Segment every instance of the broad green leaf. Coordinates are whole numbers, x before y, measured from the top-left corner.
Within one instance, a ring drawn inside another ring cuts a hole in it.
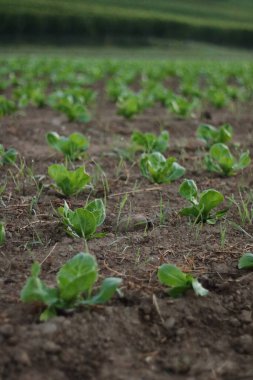
[[[65,300],[70,301],[75,300],[79,295],[85,291],[89,291],[97,280],[98,273],[97,264],[94,256],[87,253],[83,253],[81,252],[65,263],[61,268],[57,275],[57,283],[59,287],[60,291],[60,297]]]
[[[32,276],[27,279],[26,283],[21,291],[21,300],[24,302],[40,302],[47,305],[51,305],[57,302],[58,298],[58,294],[57,289],[47,287],[40,279],[39,276],[38,278],[40,268],[38,263],[34,263],[32,267]]]
[[[49,145],[53,147],[55,149],[62,153],[68,158],[72,160],[78,159],[79,156],[87,150],[89,146],[89,142],[87,138],[83,135],[80,133],[76,132],[72,134],[68,137],[60,136],[55,132],[50,132],[46,135],[46,139]],[[79,116],[79,117],[84,118],[83,116]],[[72,117],[75,119],[75,116]],[[83,120],[81,121],[85,121],[87,120]]]
[[[162,182],[167,183],[173,182],[174,181],[182,177],[185,173],[185,168],[179,164],[175,162],[174,161],[171,167],[171,170],[167,172],[165,176],[164,175],[163,180]]]
[[[199,210],[196,206],[191,206],[193,207],[188,207],[182,208],[179,212],[180,215],[183,216],[188,216],[193,218],[197,218],[201,216],[201,212]]]
[[[100,199],[96,199],[88,203],[85,209],[91,212],[94,216],[96,220],[96,225],[97,227],[101,225],[104,222],[106,215],[105,207],[103,201]]]
[[[233,129],[231,125],[229,124],[225,124],[220,127],[218,136],[215,142],[226,143],[230,141],[232,137],[233,131]]]
[[[197,199],[198,193],[198,189],[196,184],[195,181],[191,180],[185,179],[182,183],[179,188],[179,194],[184,198],[196,205],[198,203]]]
[[[241,257],[238,264],[238,268],[241,269],[253,269],[253,253],[247,252]]]
[[[72,212],[70,213],[68,217],[71,227],[77,235],[77,236],[85,238],[87,241],[95,232],[97,227],[96,218],[93,214],[93,213],[83,208],[79,208]]]
[[[157,183],[168,183],[177,179],[181,177],[185,173],[185,169],[180,165],[175,162],[175,158],[171,157],[167,159],[159,152],[152,152],[154,153],[146,154],[142,155],[140,162],[140,167],[142,175],[149,179],[151,181]]]
[[[90,181],[90,177],[85,171],[83,167],[81,167],[73,171],[69,171],[64,165],[52,164],[54,165],[49,166],[48,171],[49,176],[54,180],[64,195],[68,196],[79,193]]]
[[[181,287],[179,288],[187,287],[188,282],[187,275],[184,273],[174,265],[170,264],[164,264],[159,267],[158,272],[158,278],[161,284],[168,285],[166,286],[173,287]]]
[[[238,162],[234,164],[233,169],[237,171],[240,170],[242,170],[250,165],[251,161],[251,159],[248,151],[241,154]]]
[[[224,174],[229,175],[232,170],[235,160],[229,149],[226,145],[221,143],[217,143],[212,146],[209,153],[211,158],[219,164]]]
[[[209,145],[214,141],[215,141],[217,134],[217,129],[214,127],[210,125],[205,124],[201,124],[198,128],[196,134],[199,139],[204,141],[208,145]]]
[[[195,294],[200,296],[204,296],[208,295],[208,290],[203,287],[200,282],[196,279],[192,279],[192,286],[195,293]]]
[[[216,207],[221,203],[224,201],[224,196],[218,191],[213,189],[209,189],[204,191],[200,194],[199,203],[199,209],[202,210],[203,215],[206,217],[207,217],[210,211]]]
[[[123,279],[119,278],[112,277],[110,278],[106,278],[103,282],[100,288],[99,293],[91,298],[91,299],[83,301],[82,304],[91,304],[93,305],[98,304],[102,304],[110,300],[115,293],[117,289],[121,284]]]

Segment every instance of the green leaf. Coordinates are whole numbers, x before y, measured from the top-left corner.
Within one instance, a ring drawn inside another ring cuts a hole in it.
[[[105,207],[103,201],[100,199],[96,199],[88,203],[88,205],[84,208],[87,210],[91,212],[94,216],[96,220],[96,225],[97,227],[101,225],[104,222],[106,215]]]
[[[248,151],[241,154],[238,162],[234,164],[233,169],[233,170],[237,171],[242,170],[250,165],[251,161],[250,154],[249,156],[249,151]]]
[[[221,143],[217,143],[212,146],[209,153],[211,158],[218,163],[224,173],[224,174],[228,175],[231,173],[235,160],[229,149],[226,145]]]
[[[203,287],[200,282],[196,279],[192,279],[192,286],[195,293],[195,294],[200,296],[204,296],[208,295],[208,290]]]
[[[58,298],[58,293],[56,289],[47,287],[39,278],[40,270],[40,266],[37,262],[32,265],[32,276],[27,279],[26,283],[21,291],[21,300],[24,302],[40,302],[47,305],[51,305],[57,302]]]
[[[49,145],[58,151],[64,154],[64,156],[72,160],[76,160],[77,159],[87,150],[89,146],[89,142],[87,138],[83,135],[80,133],[76,132],[72,134],[68,137],[60,136],[55,132],[50,132],[46,135],[46,139]],[[82,120],[85,119],[87,115],[79,115],[83,122],[88,120]]]
[[[173,287],[178,287],[183,288],[188,286],[188,279],[186,274],[184,273],[174,265],[170,264],[164,264],[158,268],[158,278],[161,284],[168,285],[166,286]]]
[[[72,301],[79,297],[81,293],[85,291],[89,291],[93,286],[97,279],[98,273],[97,264],[95,258],[91,254],[81,252],[72,258],[64,264],[60,270],[57,275],[57,283],[59,287],[60,293],[61,298],[67,301]]]
[[[170,291],[168,292],[171,297],[176,298],[183,296],[190,287],[189,285],[185,286],[179,287],[174,287],[168,290]]]
[[[115,293],[117,289],[121,284],[123,279],[119,278],[112,277],[110,278],[106,278],[103,282],[100,289],[99,293],[91,298],[90,300],[86,300],[81,303],[84,304],[89,304],[93,305],[98,304],[102,304],[110,300]]]
[[[231,125],[229,124],[225,124],[220,127],[219,132],[217,138],[215,142],[219,142],[224,143],[224,144],[228,142],[232,139],[233,129]]]
[[[44,322],[50,319],[51,318],[55,317],[57,314],[56,309],[53,307],[49,307],[47,308],[41,313],[40,317],[40,321],[43,322]]]
[[[199,209],[202,210],[202,215],[203,213],[204,217],[207,217],[211,210],[218,206],[218,205],[224,201],[224,197],[220,192],[213,189],[209,189],[204,191],[200,194],[199,205]]]
[[[164,131],[158,136],[152,133],[143,133],[139,131],[134,131],[131,137],[132,142],[136,145],[136,149],[141,150],[147,153],[156,152],[160,152],[162,153],[167,149],[169,140],[169,133],[166,131]]]
[[[203,141],[208,145],[210,146],[211,145],[213,141],[215,141],[217,134],[217,129],[214,127],[210,125],[205,124],[201,124],[198,128],[196,132],[197,138],[198,138]]]
[[[96,222],[96,218],[93,214],[93,213],[83,208],[79,208],[72,212],[70,213],[68,217],[69,222],[72,230],[77,234],[77,236],[85,238],[86,240],[90,238],[95,233],[97,226]]]
[[[17,156],[17,152],[14,148],[10,148],[3,154],[2,159],[3,164],[12,164],[16,162]]]
[[[201,216],[201,214],[198,208],[194,206],[190,207],[188,207],[182,208],[179,212],[180,215],[183,216],[188,216],[192,218],[196,218],[200,216]]]
[[[155,152],[148,154],[142,154],[140,162],[140,167],[142,175],[149,179],[151,181],[157,183],[169,183],[181,177],[185,173],[185,169],[180,165],[176,163],[174,157],[169,157],[167,160],[160,152]]]
[[[238,264],[238,268],[241,269],[253,269],[253,253],[247,252],[241,257]]]
[[[55,181],[58,187],[64,195],[69,196],[78,193],[83,190],[86,185],[90,182],[90,177],[85,171],[84,167],[81,167],[73,171],[69,171],[64,165],[52,164],[54,165],[49,166],[48,171],[49,176]]]
[[[191,180],[185,179],[182,183],[179,188],[179,194],[184,198],[188,200],[192,203],[196,205],[198,203],[197,199],[198,193],[198,189],[196,184],[194,180]]]

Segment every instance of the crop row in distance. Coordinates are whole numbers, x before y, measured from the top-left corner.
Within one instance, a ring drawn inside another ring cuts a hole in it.
[[[33,263],[31,274],[21,292],[21,299],[25,302],[41,302],[45,307],[39,319],[46,320],[56,315],[61,310],[107,302],[119,289],[122,279],[111,277],[104,280],[98,293],[94,295],[93,288],[98,276],[98,270],[96,260],[89,252],[87,241],[94,238],[102,238],[104,234],[96,231],[98,227],[103,224],[106,214],[106,208],[104,202],[99,198],[92,201],[87,201],[83,207],[71,210],[66,202],[56,210],[59,218],[67,233],[73,237],[83,239],[86,252],[77,254],[62,266],[57,274],[55,287],[48,287],[40,278],[40,263]],[[140,152],[139,164],[142,175],[152,182],[162,184],[174,181],[185,175],[185,168],[177,163],[174,157],[164,158],[163,153],[169,148],[169,135],[167,131],[163,131],[158,135],[136,131],[132,134],[130,143],[123,153],[132,157]],[[84,135],[75,132],[68,136],[60,136],[55,132],[51,132],[46,135],[46,140],[51,147],[62,153],[65,159],[65,164],[53,164],[48,169],[49,176],[53,179],[55,187],[67,198],[76,194],[91,185],[91,178],[83,165],[73,169],[73,163],[84,155],[89,146],[89,142]],[[203,124],[197,129],[197,137],[206,144],[207,150],[204,161],[207,169],[225,176],[235,175],[250,164],[250,157],[247,151],[240,153],[238,158],[232,154],[227,144],[231,143],[233,132],[233,128],[226,123],[219,128]],[[188,217],[193,224],[202,223],[214,224],[226,214],[229,209],[215,210],[224,200],[224,196],[218,191],[214,189],[207,189],[200,192],[195,182],[190,179],[184,179],[179,188],[179,194],[189,202],[189,207],[184,207],[179,211],[180,215]],[[183,294],[191,287],[197,295],[206,296],[208,292],[195,277],[183,272],[172,264],[164,264],[158,268],[158,280],[163,284],[169,286],[169,295],[177,297]],[[6,149],[1,145],[0,154],[1,165],[14,164],[18,171],[17,160],[17,153],[14,148]],[[252,254],[248,252],[242,256],[239,262],[239,268],[252,268]],[[4,244],[5,238],[5,232],[4,223],[0,224],[0,244]],[[38,193],[39,197],[43,189],[43,184]]]
[[[102,60],[98,61],[47,59],[14,59],[1,60],[0,81],[0,117],[24,109],[29,105],[42,108],[48,106],[65,114],[70,121],[89,122],[96,112],[98,91],[94,88],[102,84],[108,100],[116,105],[116,112],[126,118],[130,119],[159,103],[171,113],[183,118],[196,117],[208,105],[218,108],[233,108],[234,102],[249,102],[253,96],[253,63],[212,63],[176,62],[172,63],[164,62],[145,62],[145,69],[142,61],[128,62]]]

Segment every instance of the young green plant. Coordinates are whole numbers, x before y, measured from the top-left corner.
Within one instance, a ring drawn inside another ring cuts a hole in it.
[[[193,289],[196,295],[201,296],[205,296],[208,294],[208,290],[204,288],[198,280],[192,276],[183,272],[178,268],[174,265],[170,264],[164,264],[159,267],[158,272],[158,278],[160,283],[169,287],[169,295],[176,298],[183,295],[188,289]]]
[[[253,253],[247,252],[241,257],[238,264],[238,268],[241,269],[253,269]]]
[[[213,145],[210,149],[209,153],[205,157],[205,163],[208,171],[215,172],[225,176],[231,176],[237,174],[237,172],[244,169],[250,165],[251,159],[249,155],[249,151],[243,152],[240,156],[238,160],[231,153],[229,147],[222,143],[218,143]]]
[[[218,191],[214,189],[208,189],[200,193],[194,180],[185,179],[182,183],[179,188],[179,194],[191,203],[191,207],[182,208],[179,212],[180,215],[189,217],[196,223],[203,223],[214,224],[221,218],[225,215],[228,210],[227,208],[219,211],[213,211],[216,207],[220,205],[224,200],[224,196]]]
[[[134,131],[131,136],[131,140],[135,147],[135,151],[142,151],[146,153],[158,152],[163,153],[167,150],[169,143],[169,133],[166,131],[162,131],[160,135],[158,136],[152,133],[143,133],[139,131]]]
[[[101,199],[95,199],[87,204],[82,208],[78,208],[73,211],[70,209],[66,201],[64,202],[64,206],[58,208],[58,214],[61,219],[64,226],[68,234],[75,237],[83,238],[85,242],[93,238],[99,237],[103,237],[105,235],[100,233],[96,233],[97,228],[104,222],[106,214],[104,203]]]
[[[224,124],[217,128],[211,125],[205,124],[201,124],[198,128],[196,132],[196,134],[197,138],[204,142],[208,147],[210,147],[215,144],[217,143],[221,143],[225,144],[231,141],[233,134],[233,129],[231,125],[229,124]]]
[[[73,171],[68,170],[64,165],[60,164],[54,164],[48,167],[48,172],[49,176],[55,181],[57,189],[59,189],[63,195],[68,196],[72,195],[77,194],[83,190],[90,182],[90,177],[85,171],[84,167],[80,167]]]
[[[166,159],[160,152],[154,152],[149,154],[142,154],[140,161],[140,168],[142,175],[150,180],[151,182],[160,184],[165,183],[169,183],[176,180],[181,177],[185,174],[185,168],[176,162],[176,160],[173,156]]]
[[[34,302],[41,303],[45,308],[40,317],[40,321],[45,321],[52,317],[56,316],[60,311],[76,308],[83,305],[87,306],[91,305],[102,304],[110,300],[122,282],[121,278],[110,277],[105,279],[102,283],[100,289],[97,294],[92,295],[94,286],[98,278],[98,267],[95,257],[87,253],[82,252],[77,254],[65,263],[60,269],[56,276],[56,287],[49,287],[40,279],[41,265],[36,262],[32,265],[31,274],[21,292],[21,299],[23,302],[34,303]]]
[[[50,146],[63,154],[65,158],[71,161],[77,160],[84,155],[87,150],[89,146],[89,141],[83,134],[76,132],[72,134],[67,137],[59,136],[57,132],[49,132],[46,136],[47,141]]]

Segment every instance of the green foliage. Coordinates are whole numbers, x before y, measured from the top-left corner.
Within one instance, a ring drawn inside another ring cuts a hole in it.
[[[209,189],[199,193],[196,183],[192,180],[185,179],[179,187],[179,191],[180,195],[191,203],[191,207],[182,208],[179,212],[180,215],[190,217],[196,223],[202,222],[206,222],[210,224],[216,224],[217,220],[223,217],[227,211],[227,208],[216,212],[212,211],[221,204],[224,200],[224,196],[218,191],[213,189]]]
[[[227,145],[220,143],[218,143],[213,145],[210,149],[209,154],[205,156],[205,162],[206,166],[209,171],[218,173],[227,176],[235,175],[238,171],[242,170],[250,165],[251,159],[248,151],[242,153],[238,160],[233,156],[229,149]]]
[[[34,83],[30,81],[27,83],[20,83],[20,84],[14,91],[14,97],[16,100],[19,108],[27,107],[30,104],[38,107],[42,107],[46,105],[46,98],[45,87],[46,83],[40,82],[38,82]]]
[[[68,203],[64,202],[64,206],[58,208],[58,213],[66,229],[67,233],[74,237],[84,238],[85,240],[89,240],[93,238],[103,236],[103,234],[96,233],[97,228],[104,222],[106,214],[104,205],[102,199],[95,199],[82,208],[78,208],[73,211],[69,209]]]
[[[207,146],[210,147],[215,144],[217,143],[221,143],[225,144],[231,141],[233,133],[233,129],[231,125],[229,124],[224,124],[217,128],[211,125],[205,124],[201,124],[198,128],[196,134],[199,139],[206,143]]]
[[[110,300],[122,282],[120,278],[111,277],[104,280],[97,294],[92,295],[93,289],[98,277],[98,269],[95,257],[87,253],[82,252],[77,254],[63,265],[57,274],[56,279],[57,285],[52,288],[47,286],[40,278],[41,265],[35,262],[32,266],[31,275],[28,279],[21,292],[21,301],[31,303],[36,301],[46,306],[39,319],[44,321],[56,315],[62,310],[66,310],[76,308],[81,305],[89,305],[102,304]]]
[[[17,152],[14,148],[10,148],[7,150],[6,151],[1,143],[0,145],[0,167],[1,165],[10,164],[15,164],[17,157]]]
[[[152,133],[143,133],[139,131],[136,131],[132,133],[131,140],[132,142],[135,146],[135,150],[139,150],[144,152],[147,153],[158,152],[162,153],[165,152],[168,147],[169,143],[169,133],[166,131],[162,131],[160,135],[158,136]]]
[[[54,164],[48,167],[48,172],[49,176],[54,180],[57,186],[60,190],[65,196],[70,196],[78,193],[82,191],[90,182],[90,177],[85,171],[84,167],[80,167],[73,171],[68,170],[64,165],[60,164]]]
[[[165,285],[169,287],[169,295],[173,297],[178,297],[183,295],[188,289],[193,289],[196,295],[201,296],[207,296],[208,292],[200,283],[199,281],[192,276],[184,273],[174,265],[170,264],[164,264],[159,267],[158,272],[158,278],[161,284]]]
[[[241,269],[253,269],[253,253],[247,252],[241,257],[238,264],[238,268]]]
[[[130,119],[134,116],[139,113],[144,109],[144,105],[143,104],[142,99],[139,94],[136,94],[129,91],[126,91],[121,94],[118,99],[117,106],[117,113],[122,116],[123,116],[128,119]]]
[[[88,148],[89,146],[89,142],[88,140],[83,134],[76,132],[72,134],[67,137],[61,136],[59,136],[57,132],[50,132],[46,134],[46,139],[49,145],[55,149],[63,154],[67,159],[72,160],[70,161],[76,160],[81,157]]]
[[[0,117],[2,117],[10,114],[16,111],[16,107],[13,101],[7,99],[5,96],[1,95],[0,96]]]
[[[160,184],[163,183],[169,183],[176,180],[185,174],[185,168],[178,164],[173,156],[166,159],[160,152],[154,152],[149,154],[143,154],[140,161],[140,167],[142,175],[147,178],[152,182]]]
[[[0,222],[0,246],[4,244],[5,240],[5,234],[6,236],[5,231],[5,227],[3,222]]]
[[[169,111],[179,116],[184,118],[192,115],[193,111],[197,107],[198,103],[197,98],[192,101],[191,101],[181,96],[174,95],[168,102],[168,107]]]
[[[49,96],[49,105],[53,108],[64,113],[68,118],[69,121],[77,121],[85,123],[89,122],[91,118],[89,113],[87,109],[87,102],[84,97],[76,96],[73,88],[72,92],[67,91],[59,90]]]

